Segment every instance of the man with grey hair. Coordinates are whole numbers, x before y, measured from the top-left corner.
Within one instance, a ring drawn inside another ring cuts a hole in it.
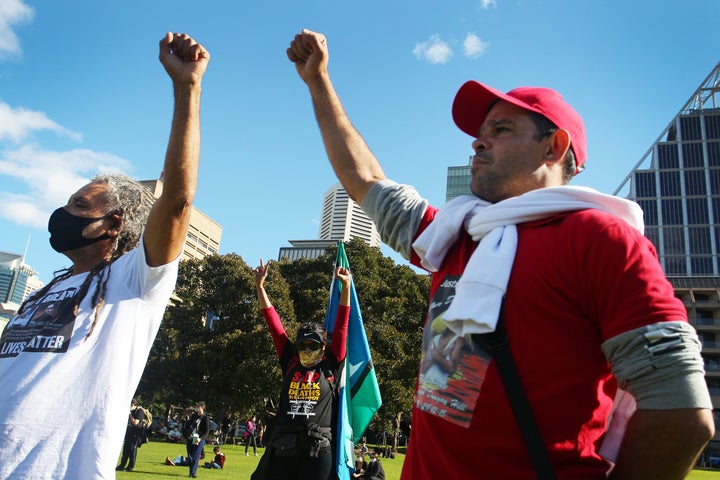
[[[159,59],[172,81],[174,93],[174,113],[164,166],[164,190],[156,202],[140,184],[122,175],[100,175],[72,195],[67,204],[52,213],[48,226],[51,246],[72,261],[72,266],[56,273],[56,277],[22,304],[17,315],[34,315],[53,303],[56,312],[52,321],[10,322],[0,337],[0,388],[3,406],[0,416],[0,479],[112,478],[126,423],[126,409],[133,396],[174,286],[196,189],[200,146],[200,111],[201,81],[210,58],[208,51],[187,34],[168,33],[160,40]]]

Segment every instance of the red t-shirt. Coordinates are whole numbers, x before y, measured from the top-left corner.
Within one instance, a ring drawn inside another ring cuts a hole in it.
[[[617,217],[593,209],[558,215],[539,221],[518,225],[518,247],[506,294],[504,321],[516,365],[558,479],[604,478],[609,465],[595,453],[601,442],[617,385],[600,347],[602,342],[619,334],[647,324],[686,319],[686,312],[662,271],[653,245],[640,233]],[[477,343],[466,337],[458,368],[439,379],[420,375],[413,412],[411,437],[402,475],[403,480],[438,479],[537,479],[494,363]],[[425,329],[424,346],[428,350],[442,332],[436,320],[452,301],[455,284],[477,244],[464,232],[448,253],[439,272],[433,273],[428,324]],[[426,210],[418,235],[432,220],[437,210],[431,207]],[[419,260],[414,253],[411,262],[420,267]]]

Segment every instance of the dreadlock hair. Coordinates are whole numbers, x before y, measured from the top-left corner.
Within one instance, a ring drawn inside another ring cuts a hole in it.
[[[105,304],[105,297],[112,264],[125,253],[138,246],[141,234],[147,221],[154,199],[150,191],[131,178],[121,174],[98,174],[92,178],[91,183],[101,183],[107,186],[105,215],[116,214],[122,218],[122,227],[116,239],[109,259],[103,259],[90,270],[74,299],[73,310],[74,316],[78,314],[80,304],[87,294],[93,281],[97,276],[98,282],[91,299],[91,305],[93,309],[93,321],[85,338],[86,339],[92,334],[97,323],[100,312]],[[45,286],[24,301],[19,309],[18,314],[22,313],[26,306],[33,301],[42,297],[57,283],[68,278],[72,275],[72,266],[54,272],[54,278]]]
[[[101,183],[107,185],[107,193],[106,214],[117,214],[123,218],[123,227],[117,238],[113,254],[119,256],[133,249],[139,244],[140,236],[145,226],[151,208],[155,200],[149,190],[133,179],[121,174],[100,174],[92,177],[92,183]]]

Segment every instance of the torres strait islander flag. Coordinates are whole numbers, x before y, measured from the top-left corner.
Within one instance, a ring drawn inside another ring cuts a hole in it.
[[[337,430],[334,440],[336,444],[336,465],[338,480],[350,480],[350,475],[354,468],[354,445],[363,434],[382,402],[364,327],[354,284],[351,279],[350,290],[350,314],[348,328],[346,361],[338,383],[339,399]],[[325,328],[329,334],[332,332],[339,302],[341,283],[333,277],[325,323]],[[338,248],[336,265],[351,270],[345,251],[343,242],[338,242]]]

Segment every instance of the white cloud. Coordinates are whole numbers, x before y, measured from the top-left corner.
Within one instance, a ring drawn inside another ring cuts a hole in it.
[[[479,6],[483,9],[488,9],[491,7],[497,7],[497,5],[496,0],[480,0]]]
[[[47,117],[44,113],[23,109],[22,107],[15,109],[0,100],[0,141],[5,140],[11,140],[17,143],[27,138],[32,132],[42,130],[49,130],[58,134],[69,137],[77,141],[81,141],[81,135],[71,131],[61,126]]]
[[[42,150],[33,145],[24,145],[16,149],[0,152],[0,176],[10,177],[25,186],[23,193],[0,191],[0,216],[21,225],[36,227],[44,227],[51,212],[59,206],[64,205],[71,194],[86,183],[92,175],[98,172],[128,172],[131,168],[130,163],[126,160],[111,154],[83,149],[77,149],[61,152]]]
[[[0,3],[0,57],[20,54],[21,50],[19,42],[17,37],[12,29],[15,25],[32,19],[34,15],[34,10],[30,7],[24,4],[22,0],[2,0]]]
[[[487,50],[489,46],[489,43],[482,40],[476,35],[472,33],[468,33],[463,43],[463,52],[466,57],[473,59],[477,58],[484,54]]]
[[[429,39],[421,43],[417,43],[413,51],[414,55],[419,59],[423,59],[433,64],[442,64],[447,63],[452,56],[453,52],[448,43],[444,41],[437,35],[432,35]]]

